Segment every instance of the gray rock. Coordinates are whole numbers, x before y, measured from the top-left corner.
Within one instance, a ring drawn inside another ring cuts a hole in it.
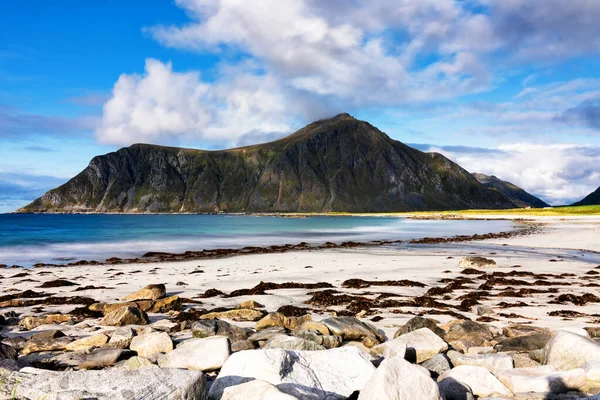
[[[433,378],[437,378],[440,375],[446,371],[451,369],[452,365],[450,361],[446,355],[442,354],[438,354],[432,358],[421,363],[420,365],[428,370],[431,374]]]
[[[448,378],[438,383],[438,385],[442,399],[445,400],[475,400],[475,397],[470,387],[469,386],[454,379]]]
[[[16,387],[16,397],[20,399],[71,400],[85,399],[108,400],[130,400],[134,399],[155,400],[206,400],[206,382],[204,374],[199,371],[190,371],[174,369],[140,369],[133,371],[114,370],[53,372],[28,368],[19,372],[13,372],[5,377],[4,383],[0,389],[0,398],[11,395],[11,391]]]
[[[147,325],[149,321],[147,314],[143,311],[136,307],[126,306],[128,307],[123,307],[110,312],[104,316],[104,318],[100,321],[100,325],[111,326],[138,325]]]
[[[255,342],[253,342],[249,340],[240,340],[242,341],[237,341],[231,344],[231,352],[235,352],[247,350],[252,350],[256,348]]]
[[[301,338],[284,335],[278,335],[273,337],[266,342],[263,347],[265,349],[273,349],[277,348],[291,350],[306,350],[310,351],[319,350],[325,350],[325,347],[322,346],[313,341],[302,339]]]
[[[414,358],[418,364],[423,362],[448,349],[448,345],[437,335],[427,328],[422,328],[403,335],[377,346],[372,349],[373,352],[384,355],[386,357],[401,355],[402,347],[405,344],[407,357]]]
[[[111,336],[107,346],[124,349],[129,347],[134,336],[133,330],[129,327],[120,327],[111,333]]]
[[[513,369],[500,372],[496,376],[502,383],[515,393],[525,393],[529,392],[548,393],[563,393],[568,391],[581,389],[586,383],[586,372],[581,368],[563,371],[556,371],[552,366],[544,366],[542,367]]]
[[[376,339],[380,342],[384,342],[385,338],[376,328],[369,324],[365,323],[354,317],[330,317],[322,320],[321,322],[328,327],[332,334],[340,336],[345,340],[362,340],[366,337],[372,337]]]
[[[6,338],[2,339],[1,343],[5,344],[13,348],[17,351],[21,351],[24,347],[27,340],[26,338],[19,336],[15,336],[17,337]]]
[[[204,320],[199,320],[193,323],[192,328],[192,336],[195,338],[204,338],[212,336],[224,336],[229,338],[233,342],[241,340],[246,340],[253,332],[249,329],[238,327],[225,321],[217,319],[208,319]]]
[[[239,385],[255,379],[262,380],[276,386],[280,391],[304,400],[330,400],[345,399],[354,392],[362,389],[370,378],[375,370],[372,364],[357,348],[348,347],[319,351],[294,351],[278,349],[244,351],[232,354],[220,371],[219,375],[210,388],[209,397],[215,400],[220,399],[225,389],[229,387]]]
[[[483,367],[497,376],[498,373],[505,370],[514,368],[514,364],[512,356],[505,354],[492,354],[470,355],[461,354],[455,351],[449,351],[447,354],[454,366],[466,365]]]
[[[190,339],[180,344],[176,349],[165,354],[158,359],[158,365],[162,368],[179,368],[206,371],[211,371],[220,369],[231,354],[229,338],[218,336],[199,339]]]
[[[17,360],[18,356],[18,354],[17,350],[10,346],[6,344],[2,343],[0,343],[0,360],[3,359]]]
[[[467,385],[470,387],[474,395],[481,397],[489,396],[495,394],[512,397],[513,393],[490,372],[486,368],[475,366],[464,366],[459,366],[443,373],[438,379],[440,383],[447,379],[452,379]]]
[[[432,319],[417,316],[412,318],[401,328],[396,331],[394,338],[407,333],[423,328],[428,328],[434,333],[444,339],[445,333],[442,329],[438,327],[438,322]]]
[[[495,347],[498,351],[507,352],[511,351],[518,352],[523,352],[541,349],[545,347],[551,337],[550,335],[543,333],[536,333],[528,335],[513,337],[500,341]]]
[[[277,326],[277,327],[266,328],[254,333],[248,337],[248,340],[255,342],[266,341],[270,339],[274,336],[283,334],[287,334],[288,330],[286,328]]]
[[[360,400],[392,400],[403,399],[438,400],[440,396],[438,387],[428,374],[424,373],[419,367],[411,364],[401,357],[393,357],[383,361],[371,378],[362,389],[358,398]]]
[[[79,369],[91,369],[107,367],[115,364],[120,360],[130,356],[132,354],[130,351],[126,350],[110,348],[95,348],[85,351],[72,352],[64,353],[50,359],[50,362],[62,368],[75,367]]]

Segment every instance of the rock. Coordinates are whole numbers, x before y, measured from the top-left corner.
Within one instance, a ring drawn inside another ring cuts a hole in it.
[[[129,295],[121,299],[123,301],[151,300],[154,301],[162,298],[166,296],[166,288],[164,284],[150,284],[136,292]]]
[[[0,342],[11,347],[17,351],[21,351],[24,347],[27,340],[26,338],[19,336],[15,336],[17,337],[5,338]]]
[[[272,349],[277,348],[291,350],[307,350],[311,351],[316,350],[325,350],[325,347],[322,346],[313,341],[301,339],[301,338],[284,335],[275,335],[265,343],[263,347],[265,349]]]
[[[228,319],[236,321],[257,321],[263,317],[263,312],[258,310],[248,309],[236,309],[232,310],[218,312],[213,312],[202,315],[199,319]]]
[[[495,312],[492,307],[488,306],[480,305],[475,308],[475,309],[478,316],[486,316],[495,314]]]
[[[541,349],[545,347],[551,337],[551,336],[544,333],[534,333],[529,335],[514,337],[500,341],[495,347],[498,351],[507,352],[512,351],[519,352],[523,352]]]
[[[215,336],[202,339],[192,339],[184,341],[174,350],[164,355],[158,359],[158,365],[162,368],[179,368],[206,371],[211,371],[220,369],[231,354],[230,343],[229,339],[224,337]]]
[[[60,337],[64,337],[65,335],[62,331],[55,329],[47,329],[49,330],[45,330],[38,332],[36,332],[31,335],[31,339],[43,339],[43,340],[59,338]]]
[[[498,379],[514,393],[528,392],[549,393],[562,393],[573,390],[577,390],[586,385],[586,372],[581,368],[557,372],[552,366],[543,366],[534,368],[522,368],[502,371],[496,375]]]
[[[75,371],[55,372],[28,368],[19,372],[14,372],[5,377],[4,385],[0,388],[0,397],[11,396],[11,392],[16,386],[16,398],[31,399],[56,399],[67,400],[86,399],[109,400],[129,400],[133,399],[156,400],[182,400],[197,399],[202,400],[206,398],[206,385],[205,376],[199,371],[147,369],[140,369],[133,371],[126,371],[114,369],[95,371]]]
[[[239,306],[239,308],[246,309],[252,309],[263,308],[264,306],[257,302],[253,300],[249,300],[242,302]]]
[[[417,316],[410,319],[402,328],[398,329],[394,335],[394,339],[401,335],[423,328],[428,328],[434,333],[444,339],[445,333],[442,329],[438,327],[438,322],[432,319]]]
[[[11,360],[17,360],[18,356],[18,354],[17,350],[10,346],[6,344],[2,343],[0,343],[0,360],[8,359]]]
[[[223,393],[221,400],[250,400],[248,399],[257,400],[301,400],[296,397],[282,392],[275,386],[267,382],[260,380],[254,380],[239,385],[226,388]]]
[[[129,327],[120,327],[111,333],[110,339],[108,343],[109,346],[122,349],[129,348],[131,342],[134,336],[133,330]]]
[[[231,353],[235,352],[247,350],[252,350],[256,348],[255,343],[249,340],[240,340],[242,341],[237,341],[231,344]]]
[[[437,335],[427,328],[422,328],[403,335],[377,346],[372,349],[373,353],[381,354],[387,357],[402,354],[402,345],[406,346],[407,359],[414,358],[418,364],[423,362],[448,349],[448,345]]]
[[[40,326],[44,325],[48,325],[64,323],[73,323],[71,316],[63,314],[49,314],[51,315],[39,316],[31,316],[25,317],[19,321],[19,326],[27,330],[32,330]]]
[[[366,337],[372,337],[376,339],[381,343],[385,340],[384,336],[378,332],[376,328],[369,324],[365,323],[354,317],[329,317],[321,321],[321,323],[328,327],[328,328],[332,334],[340,336],[345,340],[362,340]]]
[[[146,312],[157,313],[166,313],[170,311],[181,311],[181,300],[178,296],[174,295],[169,297],[163,298],[155,301]]]
[[[318,331],[321,335],[326,336],[330,335],[331,333],[329,329],[326,325],[321,322],[309,320],[302,323],[296,330],[297,331],[310,330]]]
[[[440,396],[438,387],[434,381],[418,367],[411,364],[403,359],[403,357],[397,356],[383,361],[377,369],[371,378],[362,389],[358,398],[360,400],[396,400],[400,399],[439,400]]]
[[[376,338],[372,336],[367,336],[363,338],[361,342],[364,346],[368,348],[372,348],[380,344],[380,341]]]
[[[485,397],[494,394],[502,395],[512,397],[512,392],[504,385],[490,372],[486,369],[482,367],[461,365],[445,372],[439,376],[438,381],[440,383],[447,379],[452,379],[467,385],[471,388],[473,394],[480,397]]]
[[[142,311],[146,311],[150,308],[152,301],[146,302],[133,302],[111,303],[103,303],[103,302],[91,304],[88,308],[90,311],[99,312],[106,314],[113,312],[124,307],[133,307],[141,309]]]
[[[0,359],[0,377],[4,377],[3,376],[11,372],[19,370],[19,366],[17,361],[16,360],[8,359]],[[0,389],[0,395],[1,393],[1,387]],[[1,378],[0,379],[1,382]]]
[[[233,342],[241,340],[246,340],[250,336],[252,331],[248,329],[235,326],[225,321],[216,319],[212,320],[200,320],[193,323],[191,328],[193,338],[203,338],[213,336],[224,336],[229,338]]]
[[[428,370],[433,378],[437,379],[437,377],[446,371],[451,369],[452,365],[449,359],[446,355],[442,354],[438,354],[430,359],[423,362],[420,365]]]
[[[137,352],[138,355],[142,357],[147,357],[153,354],[170,352],[173,348],[173,343],[169,335],[163,331],[159,333],[150,333],[134,337],[131,342],[130,349]]]
[[[312,320],[311,315],[306,315],[299,317],[287,317],[280,313],[270,313],[258,321],[256,325],[256,329],[259,330],[265,329],[273,327],[283,327],[290,330],[294,330],[301,326],[304,323]]]
[[[77,351],[84,350],[88,349],[92,347],[102,346],[108,342],[109,338],[104,334],[99,334],[87,337],[76,340],[67,344],[66,350],[71,351]]]
[[[284,334],[282,335],[287,335],[288,330],[283,327],[279,326],[274,326],[276,327],[267,328],[259,331],[255,333],[248,337],[248,340],[255,342],[266,341],[274,336]]]
[[[406,358],[407,348],[407,342],[404,340],[398,340],[397,338],[390,341],[371,347],[371,354],[375,356],[387,358],[398,357]],[[414,353],[414,348],[411,348],[411,353]],[[413,361],[416,356],[412,354]],[[368,346],[364,346],[368,348]]]
[[[125,361],[122,365],[122,369],[127,370],[137,370],[141,368],[149,368],[158,367],[148,359],[143,357],[135,356]]]
[[[470,268],[487,268],[496,267],[497,263],[493,260],[482,257],[468,256],[467,257],[463,257],[459,263],[459,268],[465,269]]]
[[[320,399],[327,400],[345,399],[354,392],[362,389],[375,370],[372,364],[357,348],[349,347],[319,351],[294,351],[278,349],[244,351],[232,354],[222,368],[217,378],[211,386],[209,394],[209,399],[220,399],[223,392],[226,388],[238,385],[254,379],[262,380],[278,387],[280,391],[304,400]]]
[[[147,325],[149,321],[147,314],[143,311],[138,308],[127,306],[128,307],[123,307],[106,314],[104,318],[100,321],[100,325],[111,326],[138,325]]]
[[[488,346],[493,338],[494,336],[490,329],[485,325],[473,321],[465,320],[452,320],[446,326],[448,327],[447,332],[444,338],[446,342],[453,345],[455,348],[459,347],[454,345],[454,342],[462,342],[467,343],[466,348],[473,346]]]
[[[595,341],[577,334],[565,331],[557,331],[544,348],[544,357],[543,364],[552,366],[558,370],[567,370],[581,367],[585,363],[591,361],[600,361],[600,346]]]
[[[131,353],[126,350],[110,348],[92,348],[84,351],[64,353],[56,356],[51,359],[50,362],[63,368],[75,367],[79,369],[94,369],[107,367],[115,364],[124,357],[128,357]]]
[[[507,354],[494,354],[472,355],[464,355],[455,351],[449,351],[447,355],[455,367],[462,365],[477,366],[484,367],[495,375],[507,369],[513,369],[513,358]]]
[[[167,319],[163,319],[155,322],[150,325],[151,328],[158,331],[168,332],[169,333],[176,332],[180,330],[180,324],[175,322],[173,322]]]
[[[588,381],[595,382],[600,382],[600,361],[587,361],[582,367],[584,368],[587,378]]]
[[[549,337],[552,335],[549,329],[533,326],[535,325],[523,324],[512,324],[503,328],[502,334],[508,338],[512,338],[536,334],[544,334]]]
[[[304,330],[302,331],[296,331],[295,336],[302,339],[309,340],[329,349],[338,347],[342,345],[343,341],[341,336],[330,335],[324,336],[320,334],[320,332],[313,330]]]
[[[527,368],[536,367],[540,365],[540,363],[536,361],[531,358],[529,353],[514,353],[512,356],[514,364],[514,368]]]
[[[26,342],[21,354],[26,355],[32,353],[50,351],[62,351],[66,349],[66,346],[73,340],[69,337],[61,337],[54,339],[31,339]]]
[[[438,387],[440,391],[441,396],[443,400],[475,400],[475,397],[470,387],[467,385],[451,378],[448,378],[438,383]]]

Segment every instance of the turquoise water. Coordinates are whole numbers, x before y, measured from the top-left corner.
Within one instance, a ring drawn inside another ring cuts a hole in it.
[[[54,263],[85,259],[101,261],[111,256],[124,257],[140,256],[148,251],[182,252],[188,250],[197,250],[219,248],[237,248],[247,246],[267,246],[275,244],[295,244],[303,241],[318,244],[327,242],[386,240],[403,240],[427,237],[443,237],[505,231],[514,228],[511,221],[431,221],[376,217],[314,217],[298,219],[293,218],[222,215],[52,215],[0,214],[0,264],[29,266],[37,262]]]

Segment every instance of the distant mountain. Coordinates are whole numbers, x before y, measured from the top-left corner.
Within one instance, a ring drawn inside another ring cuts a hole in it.
[[[600,188],[597,189],[597,190],[587,196],[582,200],[572,205],[575,205],[573,206],[592,205],[600,205]]]
[[[540,199],[530,194],[521,188],[509,182],[501,180],[495,176],[489,176],[478,173],[473,173],[473,176],[481,183],[488,188],[497,190],[504,194],[514,203],[519,207],[523,208],[526,207],[538,208],[549,207],[549,205]]]
[[[326,211],[363,212],[377,212],[490,208],[495,209],[511,208],[516,205],[504,194],[481,185],[471,174],[440,154],[421,152],[392,139],[368,123],[357,120],[346,113],[333,118],[315,122],[287,137],[270,143],[220,151],[207,151],[142,144],[136,144],[105,155],[93,158],[88,167],[65,184],[52,190],[19,211],[24,212],[320,212]]]

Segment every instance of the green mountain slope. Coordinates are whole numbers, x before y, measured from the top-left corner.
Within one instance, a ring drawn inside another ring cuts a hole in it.
[[[368,123],[357,120],[346,113],[333,118],[315,122],[287,137],[273,142],[241,148],[219,151],[208,151],[138,144],[92,159],[88,167],[64,185],[50,191],[20,211],[25,212],[287,212],[295,211],[316,212],[330,211],[367,212],[488,208],[510,208],[515,206],[504,194],[484,187],[469,173],[440,154],[421,152],[392,139]]]
[[[530,194],[521,188],[509,182],[501,180],[495,176],[488,176],[483,174],[475,173],[472,175],[481,183],[485,186],[491,189],[495,189],[506,195],[509,199],[519,207],[522,208],[526,207],[539,208],[549,207],[549,205],[540,199]]]

